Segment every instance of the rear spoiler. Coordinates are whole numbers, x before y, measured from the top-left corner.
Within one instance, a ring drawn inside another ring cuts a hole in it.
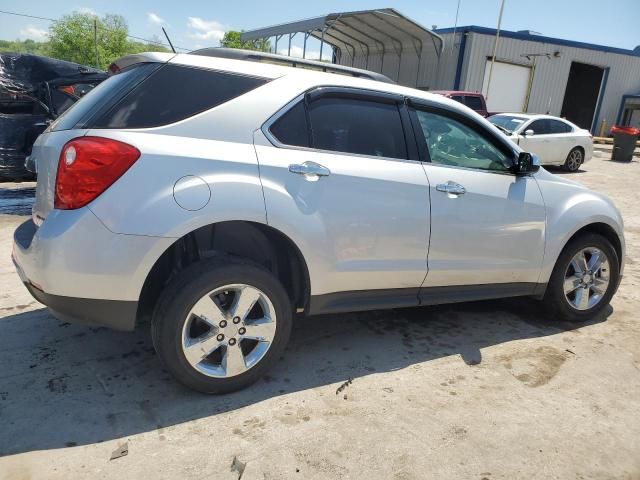
[[[165,63],[171,60],[176,54],[172,53],[154,52],[147,52],[125,56],[120,58],[111,63],[108,68],[108,72],[111,74],[116,74],[129,66],[141,63]]]

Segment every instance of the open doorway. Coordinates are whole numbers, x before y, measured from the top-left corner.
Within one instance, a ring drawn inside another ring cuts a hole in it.
[[[561,116],[574,123],[584,129],[590,130],[592,127],[596,107],[600,93],[604,72],[604,68],[572,61],[561,112]]]

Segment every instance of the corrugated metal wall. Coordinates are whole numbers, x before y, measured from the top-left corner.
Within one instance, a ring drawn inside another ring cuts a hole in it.
[[[443,37],[445,46],[439,60],[432,44],[424,44],[421,56],[418,58],[418,53],[413,47],[405,48],[402,52],[401,61],[398,53],[392,44],[387,44],[383,63],[382,61],[383,55],[378,52],[372,52],[367,56],[361,49],[356,49],[355,53],[349,49],[342,49],[337,56],[337,63],[382,73],[402,85],[428,90],[451,88],[455,74],[459,44],[460,34],[455,34],[458,41],[452,48],[450,42],[454,34],[444,34]]]
[[[640,93],[640,57],[528,40],[500,37],[496,59],[531,67],[532,62],[522,55],[551,53],[552,59],[538,56],[528,106],[528,112],[560,115],[571,64],[574,61],[610,69],[600,105],[600,110],[595,125],[599,126],[601,119],[605,120],[608,127],[616,122],[623,94]],[[458,90],[481,91],[487,58],[493,55],[494,35],[459,31],[455,33],[441,33],[444,43],[442,54],[439,59],[431,45],[425,47],[419,62],[415,49],[405,49],[400,64],[397,52],[389,44],[382,64],[382,55],[378,53],[369,54],[368,62],[365,54],[356,50],[355,56],[344,50],[338,58],[338,63],[381,72],[402,85],[428,90],[447,90],[454,89],[461,43],[465,34],[464,59],[460,73]],[[552,56],[556,52],[561,52],[559,57]]]
[[[640,57],[553,44],[509,38],[500,38],[496,55],[496,59],[530,66],[532,62],[523,57],[524,54],[561,52],[559,58],[538,57],[530,95],[528,111],[532,113],[549,113],[553,115],[560,115],[570,68],[573,61],[589,64],[609,69],[606,86],[603,94],[599,116],[595,121],[598,126],[603,118],[609,126],[616,122],[621,100],[624,94],[640,92]],[[495,36],[469,32],[465,48],[465,58],[461,76],[460,89],[475,91],[481,91],[487,58],[492,56]]]

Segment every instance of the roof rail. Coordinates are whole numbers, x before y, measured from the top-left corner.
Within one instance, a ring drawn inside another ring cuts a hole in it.
[[[239,49],[218,47],[216,48],[206,48],[193,51],[189,54],[212,57],[259,62],[291,67],[295,67],[362,78],[389,83],[395,83],[393,80],[382,74],[366,70],[329,63],[274,54],[263,52]]]

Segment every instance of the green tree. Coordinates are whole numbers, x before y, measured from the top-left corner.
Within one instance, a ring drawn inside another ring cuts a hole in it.
[[[242,41],[240,37],[241,32],[237,31],[226,31],[220,43],[221,47],[235,48],[268,52],[271,50],[271,41],[264,39]]]
[[[22,41],[18,40],[14,41],[0,40],[0,52],[27,53],[42,55],[47,55],[48,42],[37,42],[30,39]]]
[[[146,44],[139,42],[132,42],[128,40],[128,27],[124,18],[119,15],[107,14],[100,18],[95,15],[74,12],[51,24],[49,34],[49,39],[47,52],[49,56],[86,65],[95,66],[103,70],[113,61],[122,56],[143,51],[169,51],[162,46],[155,44]]]

